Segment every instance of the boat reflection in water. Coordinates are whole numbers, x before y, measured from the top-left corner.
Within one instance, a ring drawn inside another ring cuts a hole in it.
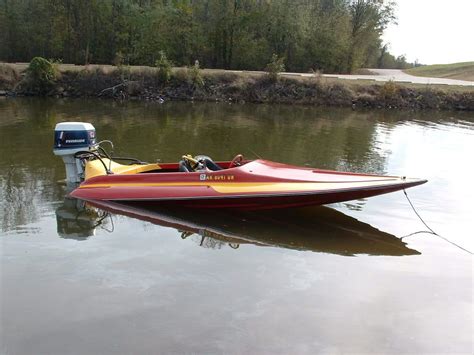
[[[69,198],[66,197],[62,205],[56,209],[57,231],[58,235],[63,238],[68,239],[85,240],[90,237],[95,235],[97,226],[109,231],[107,218],[111,215],[106,211],[88,207],[86,202],[81,200]]]
[[[314,207],[290,210],[262,211],[255,213],[232,213],[210,210],[201,211],[195,210],[160,208],[139,204],[128,204],[98,201],[83,203],[74,199],[67,199],[65,204],[57,209],[58,232],[61,237],[68,238],[83,239],[93,235],[98,225],[109,231],[113,225],[112,218],[107,218],[109,213],[122,215],[153,223],[161,226],[174,228],[180,232],[183,239],[191,238],[201,246],[211,248],[221,248],[226,245],[237,250],[241,244],[252,244],[257,246],[278,247],[306,251],[320,252],[351,256],[359,254],[397,256],[412,255],[420,255],[418,251],[408,248],[404,242],[393,235],[381,231],[341,212],[327,207]],[[104,223],[109,225],[104,227]]]

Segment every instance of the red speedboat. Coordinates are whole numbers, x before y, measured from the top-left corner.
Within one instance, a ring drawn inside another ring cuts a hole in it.
[[[79,123],[63,123],[56,126],[56,155],[62,155],[67,166],[68,181],[80,176],[84,181],[70,195],[74,197],[87,200],[151,202],[162,205],[175,205],[196,208],[268,209],[320,205],[370,197],[400,190],[425,183],[423,179],[341,172],[293,166],[260,159],[251,161],[243,159],[242,155],[237,155],[232,161],[214,162],[207,156],[183,156],[180,163],[146,164],[130,158],[132,165],[123,165],[115,162],[129,158],[111,158],[101,147],[96,145],[94,140],[86,141],[87,149],[74,151],[74,160],[65,160],[70,158],[64,151],[64,146],[69,141],[75,144],[82,139],[77,130]],[[87,132],[84,137],[95,138],[95,133],[89,124],[82,129]],[[76,133],[68,133],[67,128]],[[71,151],[71,147],[67,146],[67,152]]]
[[[161,204],[176,205],[199,208],[221,208],[264,209],[320,205],[369,197],[404,189],[425,183],[425,180],[400,177],[350,173],[298,167],[264,160],[244,161],[239,156],[237,160],[215,163],[221,170],[209,170],[206,166],[198,171],[180,171],[180,167],[183,163],[135,165],[124,165],[112,164],[111,171],[108,175],[99,160],[87,161],[86,166],[86,180],[70,194],[74,197],[87,200],[130,201],[154,201]],[[193,166],[194,158],[187,157],[189,165]],[[110,162],[104,161],[105,167]]]

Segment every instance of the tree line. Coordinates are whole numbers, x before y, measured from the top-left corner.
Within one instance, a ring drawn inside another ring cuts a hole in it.
[[[404,57],[394,58],[382,43],[381,35],[388,24],[395,21],[395,2],[385,0],[0,0],[0,61],[29,61],[36,56],[60,60],[65,63],[84,64],[92,63],[105,64],[154,65],[163,50],[176,66],[192,65],[197,59],[202,67],[210,68],[263,70],[274,53],[283,59],[287,71],[298,71],[351,72],[360,67],[403,67],[407,65]]]

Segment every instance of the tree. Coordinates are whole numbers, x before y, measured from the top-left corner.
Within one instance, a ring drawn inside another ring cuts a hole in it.
[[[328,72],[351,71],[363,65],[380,65],[381,61],[391,60],[382,44],[381,35],[388,23],[394,21],[393,11],[394,3],[387,0],[205,0],[198,1],[183,0],[0,0],[0,60],[13,61],[28,61],[37,56],[60,59],[67,63],[85,64],[90,63],[112,63],[120,52],[124,64],[139,65],[153,65],[159,57],[160,51],[164,51],[176,65],[183,66],[192,65],[197,58],[203,67],[214,68],[263,70],[273,53],[285,58],[286,68],[291,71],[306,71],[316,69]]]
[[[347,58],[347,71],[350,72],[362,65],[367,57],[368,51],[374,47],[374,42],[376,47],[380,47],[380,38],[387,25],[395,20],[394,13],[394,1],[386,2],[383,0],[353,0],[349,7],[351,18],[351,27],[349,52]]]

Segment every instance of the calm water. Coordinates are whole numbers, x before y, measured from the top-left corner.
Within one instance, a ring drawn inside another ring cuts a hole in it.
[[[431,229],[463,247],[474,251],[473,232],[474,114],[359,111],[283,106],[171,103],[160,104],[89,101],[4,100],[0,101],[0,354],[178,353],[376,353],[473,353],[473,256],[430,234],[405,235],[425,229],[409,206],[402,192],[318,208],[250,214],[170,210],[109,206],[101,210],[66,198],[66,188],[57,182],[65,177],[62,161],[52,154],[53,128],[58,121],[75,120],[93,122],[100,139],[112,139],[119,155],[135,156],[147,161],[176,161],[184,153],[204,153],[218,160],[231,159],[236,153],[294,164],[334,169],[402,175],[429,179],[429,183],[407,191]]]

